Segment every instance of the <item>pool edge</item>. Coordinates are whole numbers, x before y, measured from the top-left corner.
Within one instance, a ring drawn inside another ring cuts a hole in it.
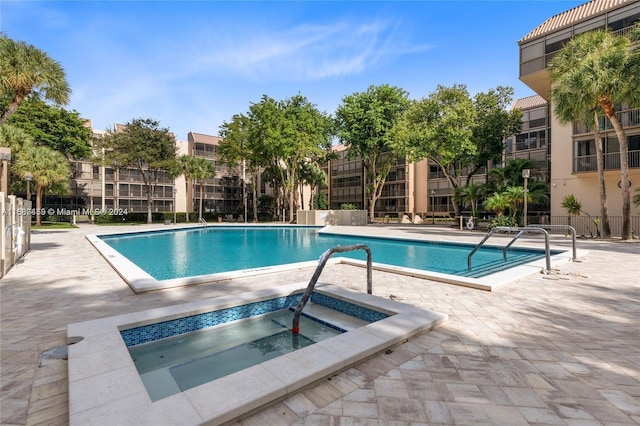
[[[110,234],[86,234],[86,238],[135,293],[166,289],[249,277],[272,273],[285,272],[307,268],[313,268],[317,267],[317,261],[307,261],[278,265],[188,277],[163,280],[157,280],[136,265],[106,243],[100,237],[106,235],[114,235]],[[535,273],[539,273],[545,269],[545,258],[530,262],[478,278],[466,277],[375,262],[372,265],[375,270],[399,274],[487,291],[493,291],[513,283],[519,279]],[[552,266],[572,260],[569,249],[563,248],[553,248],[561,253],[551,255],[551,262]],[[329,258],[329,263],[356,266],[365,266],[365,261],[343,257]],[[358,235],[333,231],[331,225],[318,229],[318,233],[353,237]],[[399,237],[373,236],[380,239],[397,239]],[[583,257],[588,253],[580,249],[578,257]],[[416,238],[402,238],[411,241],[422,241]],[[527,249],[540,250],[529,247],[524,247]],[[162,233],[167,230],[157,230]],[[133,233],[149,231],[137,231]]]

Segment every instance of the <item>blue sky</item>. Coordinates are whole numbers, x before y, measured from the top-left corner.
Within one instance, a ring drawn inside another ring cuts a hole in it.
[[[466,84],[472,95],[500,85],[513,86],[518,99],[534,93],[518,80],[519,51],[517,41],[548,18],[578,5],[584,1],[354,1],[287,1],[19,1],[3,0],[0,4],[0,30],[13,39],[33,44],[61,63],[73,91],[68,109],[74,109],[93,122],[94,128],[102,129],[137,118],[153,118],[172,131],[179,140],[185,140],[189,131],[217,135],[221,124],[235,114],[245,112],[265,94],[278,100],[301,93],[322,110],[332,114],[347,94],[364,91],[370,85],[389,84],[403,88],[415,99],[426,96],[439,85]]]

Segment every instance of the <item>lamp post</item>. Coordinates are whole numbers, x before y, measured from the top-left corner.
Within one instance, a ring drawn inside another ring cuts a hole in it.
[[[434,202],[436,191],[437,190],[433,189],[431,191],[431,201],[432,219],[432,224],[435,224],[435,202]]]
[[[523,216],[523,226],[527,227],[527,209],[528,203],[527,205],[528,199],[528,180],[530,176],[530,169],[523,169],[522,172],[522,176],[524,179],[524,195]]]
[[[27,183],[27,188],[26,197],[29,202],[31,197],[30,187],[30,183],[32,180],[32,174],[28,172],[24,174],[24,178]]]
[[[177,208],[176,203],[177,189],[174,185],[173,192],[173,208],[174,224],[178,223],[177,222]]]

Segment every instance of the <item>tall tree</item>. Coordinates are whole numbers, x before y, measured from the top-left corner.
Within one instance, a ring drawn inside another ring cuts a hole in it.
[[[70,177],[70,167],[67,159],[59,152],[48,147],[42,146],[29,145],[20,150],[16,157],[14,164],[14,171],[23,179],[26,173],[30,173],[36,186],[36,225],[41,225],[42,198],[46,189],[61,182],[68,181]]]
[[[551,94],[558,120],[569,122],[582,119],[586,123],[593,123],[592,119],[594,111],[603,113],[610,121],[615,131],[619,144],[623,225],[621,237],[625,241],[631,238],[630,186],[628,160],[628,142],[626,133],[617,115],[616,104],[628,103],[633,106],[640,105],[640,50],[634,47],[640,39],[640,25],[633,30],[630,36],[616,36],[608,30],[597,30],[584,33],[570,40],[553,59],[549,67],[552,86]],[[601,211],[606,200],[606,195],[603,191],[604,177],[600,181],[600,197]]]
[[[143,179],[144,191],[147,197],[147,222],[152,224],[152,207],[156,185],[162,175],[175,168],[176,154],[176,143],[174,135],[166,128],[161,128],[157,120],[137,118],[127,123],[120,128],[109,129],[102,138],[98,141],[103,148],[104,163],[120,168],[130,168],[138,171]]]
[[[382,85],[371,86],[364,92],[357,92],[345,97],[336,112],[336,125],[338,138],[348,149],[349,158],[361,158],[365,172],[365,181],[370,221],[374,220],[375,205],[381,194],[388,175],[398,156],[403,155],[392,142],[392,130],[400,117],[409,106],[408,93],[402,89],[394,86]]]
[[[483,167],[487,166],[489,162],[501,158],[504,148],[504,140],[509,136],[519,133],[522,127],[522,112],[518,109],[509,110],[514,92],[512,87],[498,86],[486,92],[477,93],[473,98],[473,103],[475,111],[475,122],[472,128],[472,142],[476,146],[475,155],[471,160],[468,169],[466,182],[470,182],[472,177]]]
[[[92,132],[86,121],[80,117],[79,113],[75,111],[68,111],[63,108],[49,105],[37,97],[29,96],[5,123],[22,129],[33,137],[37,144],[47,146],[62,153],[69,158],[78,159],[90,158],[92,152],[91,144]]]
[[[14,113],[25,99],[31,94],[41,97],[59,105],[64,105],[68,103],[71,91],[64,71],[60,63],[51,58],[44,52],[33,46],[21,41],[15,41],[4,35],[0,35],[0,95],[6,103],[0,114],[0,125],[4,123],[10,115]]]
[[[473,141],[473,130],[476,120],[476,114],[471,97],[464,85],[455,85],[451,87],[438,86],[436,90],[427,97],[413,102],[409,108],[399,121],[394,133],[394,142],[399,152],[403,152],[413,161],[417,161],[427,158],[437,165],[441,169],[454,191],[464,185],[460,175],[462,169],[456,165],[463,160],[468,165],[469,159],[477,156],[478,148]],[[454,202],[454,210],[456,215],[460,215],[460,206]]]
[[[331,143],[330,138],[332,130],[332,124],[329,116],[319,111],[315,105],[309,102],[307,98],[299,94],[282,101],[276,101],[266,96],[262,98],[261,102],[251,106],[249,116],[252,123],[250,137],[259,144],[257,151],[260,155],[269,161],[272,171],[279,173],[289,205],[289,222],[294,220],[296,200],[295,196],[297,187],[300,180],[299,172],[301,163],[321,152],[328,150]]]
[[[244,114],[237,114],[232,117],[231,122],[224,122],[220,127],[220,134],[223,139],[220,143],[220,152],[222,160],[231,167],[243,167],[250,174],[252,183],[253,215],[253,221],[258,222],[258,196],[260,176],[268,162],[265,158],[260,155],[260,146],[259,141],[255,140],[252,136],[256,136],[256,132],[252,132],[251,128],[252,122],[248,116]],[[246,190],[246,182],[243,182],[244,187]]]

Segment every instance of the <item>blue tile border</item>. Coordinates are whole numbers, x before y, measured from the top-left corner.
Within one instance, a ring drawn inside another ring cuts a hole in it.
[[[302,293],[236,306],[219,310],[156,323],[119,331],[127,347],[133,346],[218,325],[233,321],[260,315],[284,309],[295,308],[301,297]],[[387,314],[364,307],[319,293],[312,293],[311,300],[312,302],[338,311],[369,322],[374,322],[388,317]],[[323,324],[337,330],[342,329],[313,317],[309,317]]]

